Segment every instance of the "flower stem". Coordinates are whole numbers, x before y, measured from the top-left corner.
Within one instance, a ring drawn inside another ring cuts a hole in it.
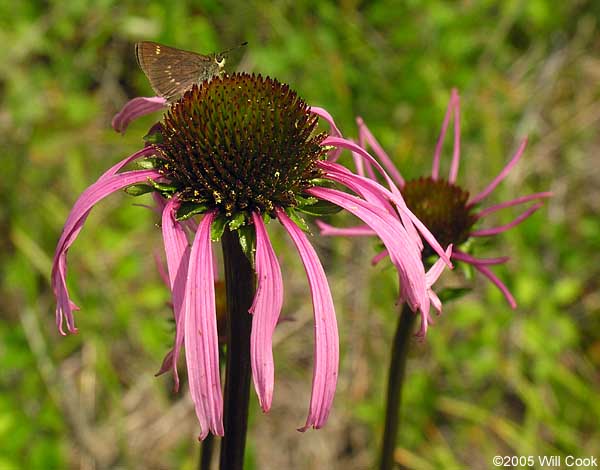
[[[380,466],[380,470],[391,470],[394,465],[394,452],[398,433],[400,416],[400,408],[407,356],[411,337],[416,316],[405,303],[403,307],[399,318],[392,348],[389,372],[386,409],[385,416],[385,425],[381,449]]]
[[[201,444],[201,451],[199,463],[198,470],[210,470],[215,440],[213,434],[209,433],[206,437]]]
[[[227,356],[224,407],[224,428],[225,434],[221,442],[220,463],[220,470],[239,470],[243,469],[247,425],[251,371],[250,352],[250,339],[252,318],[248,311],[252,303],[255,290],[255,278],[252,266],[240,247],[238,233],[226,230],[222,237],[222,245],[224,262],[227,303]]]

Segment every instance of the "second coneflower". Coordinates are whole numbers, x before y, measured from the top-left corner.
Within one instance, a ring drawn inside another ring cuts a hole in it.
[[[511,307],[516,308],[516,301],[504,283],[490,270],[490,266],[501,264],[507,261],[509,257],[483,258],[474,257],[465,250],[466,242],[473,238],[494,236],[516,226],[530,216],[543,205],[543,200],[551,196],[551,192],[542,192],[523,196],[479,210],[478,205],[486,199],[517,163],[523,154],[527,140],[522,141],[513,157],[487,187],[472,198],[468,191],[456,183],[460,161],[460,99],[457,91],[453,89],[434,154],[431,175],[406,181],[361,118],[357,118],[359,137],[359,144],[362,149],[372,148],[380,163],[388,172],[400,191],[409,208],[431,231],[437,240],[444,246],[453,245],[451,259],[469,264],[489,279],[502,293]],[[497,210],[534,202],[531,206],[509,223],[494,228],[474,229],[475,223]],[[442,146],[452,117],[454,122],[453,155],[447,180],[439,176],[439,172]],[[322,235],[340,235],[353,236],[374,235],[373,231],[365,227],[338,228],[319,222]],[[367,175],[369,179],[376,180],[377,176],[369,162],[364,163],[361,159],[356,159],[358,173]],[[434,253],[425,240],[424,259]],[[375,263],[387,256],[387,251],[383,251],[373,259]]]
[[[253,264],[257,287],[250,311],[252,318],[250,353],[253,381],[263,411],[271,407],[274,384],[274,369],[271,340],[283,303],[283,285],[280,267],[267,233],[268,221],[278,220],[288,232],[305,267],[312,297],[315,327],[313,384],[308,416],[302,430],[324,426],[330,411],[336,386],[339,359],[337,326],[331,293],[322,266],[305,233],[305,224],[299,213],[318,215],[330,210],[331,202],[361,218],[382,240],[401,277],[402,295],[414,309],[429,310],[431,280],[425,273],[421,259],[420,233],[434,250],[450,263],[438,243],[406,207],[401,195],[327,160],[327,153],[338,148],[356,149],[356,144],[342,138],[326,110],[309,107],[292,89],[276,80],[248,74],[236,74],[215,78],[192,88],[168,109],[163,120],[148,133],[146,147],[111,168],[80,196],[66,222],[56,250],[51,280],[57,299],[57,321],[61,331],[64,318],[69,331],[75,332],[73,312],[77,308],[68,295],[66,284],[66,255],[94,204],[111,193],[124,188],[133,195],[152,191],[161,200],[163,237],[176,324],[175,344],[165,363],[173,369],[177,383],[176,361],[184,345],[190,390],[204,438],[210,432],[223,435],[223,402],[219,370],[219,355],[211,243],[232,232]],[[116,117],[112,125],[121,132],[133,118],[167,106],[164,98],[135,98]],[[331,135],[316,132],[319,116],[331,124]],[[137,159],[142,170],[121,172],[122,167]],[[332,182],[355,193],[332,188]],[[364,157],[376,164],[375,160],[363,150]],[[193,241],[187,235],[191,230]]]

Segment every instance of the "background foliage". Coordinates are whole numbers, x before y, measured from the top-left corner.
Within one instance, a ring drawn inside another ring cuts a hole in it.
[[[152,253],[161,246],[155,216],[124,194],[113,196],[95,210],[70,254],[70,282],[78,305],[79,335],[60,338],[53,324],[54,302],[49,284],[51,257],[62,226],[75,197],[110,165],[135,150],[155,116],[140,120],[122,137],[110,130],[110,118],[128,98],[151,93],[134,60],[133,43],[148,39],[202,52],[220,50],[248,39],[250,46],[233,58],[241,69],[270,75],[291,84],[309,103],[329,109],[346,135],[355,135],[354,117],[361,114],[407,177],[427,173],[451,87],[460,88],[463,107],[463,164],[458,180],[475,193],[497,174],[525,133],[531,138],[524,160],[494,194],[492,203],[520,194],[550,189],[556,194],[542,211],[486,249],[487,256],[509,253],[513,259],[500,274],[516,295],[520,307],[512,312],[495,289],[478,277],[466,282],[459,274],[445,274],[446,284],[475,286],[473,294],[448,305],[423,343],[415,342],[409,365],[404,411],[404,432],[398,443],[397,461],[414,469],[491,468],[492,455],[600,455],[600,339],[599,133],[600,107],[600,7],[594,0],[458,1],[425,0],[360,2],[277,1],[217,2],[108,0],[0,1],[0,163],[0,296],[0,469],[101,468],[195,468],[198,427],[186,392],[172,395],[169,377],[152,377],[173,340],[166,293],[155,271]],[[286,239],[273,227],[286,281],[286,321],[276,331],[277,378],[273,411],[265,416],[253,405],[247,468],[371,468],[379,444],[388,349],[395,322],[395,275],[388,269],[368,265],[374,250],[368,241],[313,238],[325,261],[338,312],[343,352],[338,393],[330,421],[323,430],[297,434],[308,405],[312,354],[312,319],[304,273]],[[510,210],[494,222],[508,221]]]

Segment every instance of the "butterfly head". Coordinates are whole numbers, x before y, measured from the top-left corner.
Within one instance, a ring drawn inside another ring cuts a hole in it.
[[[219,70],[222,70],[224,66],[226,61],[226,56],[223,54],[225,53],[219,53],[214,55],[214,60],[216,64],[219,68]]]

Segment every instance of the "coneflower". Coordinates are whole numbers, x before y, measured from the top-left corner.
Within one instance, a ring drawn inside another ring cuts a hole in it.
[[[267,232],[267,223],[276,219],[290,235],[305,268],[312,297],[315,327],[313,384],[308,416],[300,430],[323,427],[330,413],[337,381],[339,356],[337,324],[330,290],[320,261],[309,240],[301,213],[319,215],[332,209],[330,202],[356,215],[381,237],[401,278],[402,296],[416,309],[429,309],[430,283],[421,261],[420,232],[432,248],[450,262],[438,243],[407,208],[399,192],[394,192],[329,160],[327,155],[345,147],[355,151],[357,146],[341,136],[329,114],[321,108],[311,108],[291,88],[273,79],[244,73],[221,76],[193,87],[169,107],[162,97],[133,99],[113,120],[114,128],[123,132],[131,120],[149,112],[166,108],[165,118],[148,133],[145,147],[111,168],[80,196],[70,213],[57,246],[51,280],[57,299],[56,319],[62,333],[64,320],[70,332],[76,332],[73,311],[78,309],[71,300],[66,287],[66,255],[95,203],[121,188],[134,195],[153,191],[162,208],[162,232],[176,324],[176,340],[163,368],[172,368],[177,382],[176,362],[184,344],[190,391],[201,427],[201,439],[210,432],[223,436],[223,401],[219,371],[219,352],[215,305],[212,242],[220,241],[249,260],[248,268],[256,273],[256,292],[244,311],[252,313],[249,352],[254,386],[263,411],[270,410],[275,382],[271,340],[283,303],[282,273]],[[330,133],[317,132],[319,116],[331,124]],[[235,288],[225,274],[228,300],[235,296]],[[137,160],[142,169],[120,172],[126,165]],[[376,165],[375,159],[363,151],[364,157]],[[354,195],[330,186],[349,189]]]
[[[493,258],[477,258],[462,250],[466,242],[475,237],[490,237],[510,229],[524,221],[543,205],[543,199],[550,197],[551,192],[542,192],[523,196],[479,210],[478,205],[487,198],[518,162],[525,150],[527,139],[523,139],[513,157],[487,187],[472,198],[468,191],[456,183],[460,161],[460,99],[457,91],[453,90],[444,119],[440,135],[434,153],[431,175],[419,177],[408,181],[403,178],[400,172],[361,118],[357,118],[359,137],[359,144],[362,149],[372,149],[379,162],[391,176],[395,185],[399,188],[408,207],[431,231],[437,241],[443,246],[453,245],[451,259],[469,264],[488,278],[502,293],[511,307],[516,308],[516,301],[504,283],[490,270],[490,266],[505,263],[509,258],[504,256]],[[509,223],[497,227],[480,229],[474,227],[478,222],[490,214],[505,208],[521,205],[534,202],[533,204]],[[447,179],[439,177],[439,171],[442,145],[452,116],[454,117],[454,136],[453,155]],[[319,221],[322,235],[359,236],[375,235],[374,231],[364,226],[344,228],[336,228]],[[377,176],[370,163],[358,160],[357,173],[376,181]],[[424,259],[428,257],[434,252],[425,239]],[[386,257],[388,253],[384,250],[373,259],[375,263]]]

